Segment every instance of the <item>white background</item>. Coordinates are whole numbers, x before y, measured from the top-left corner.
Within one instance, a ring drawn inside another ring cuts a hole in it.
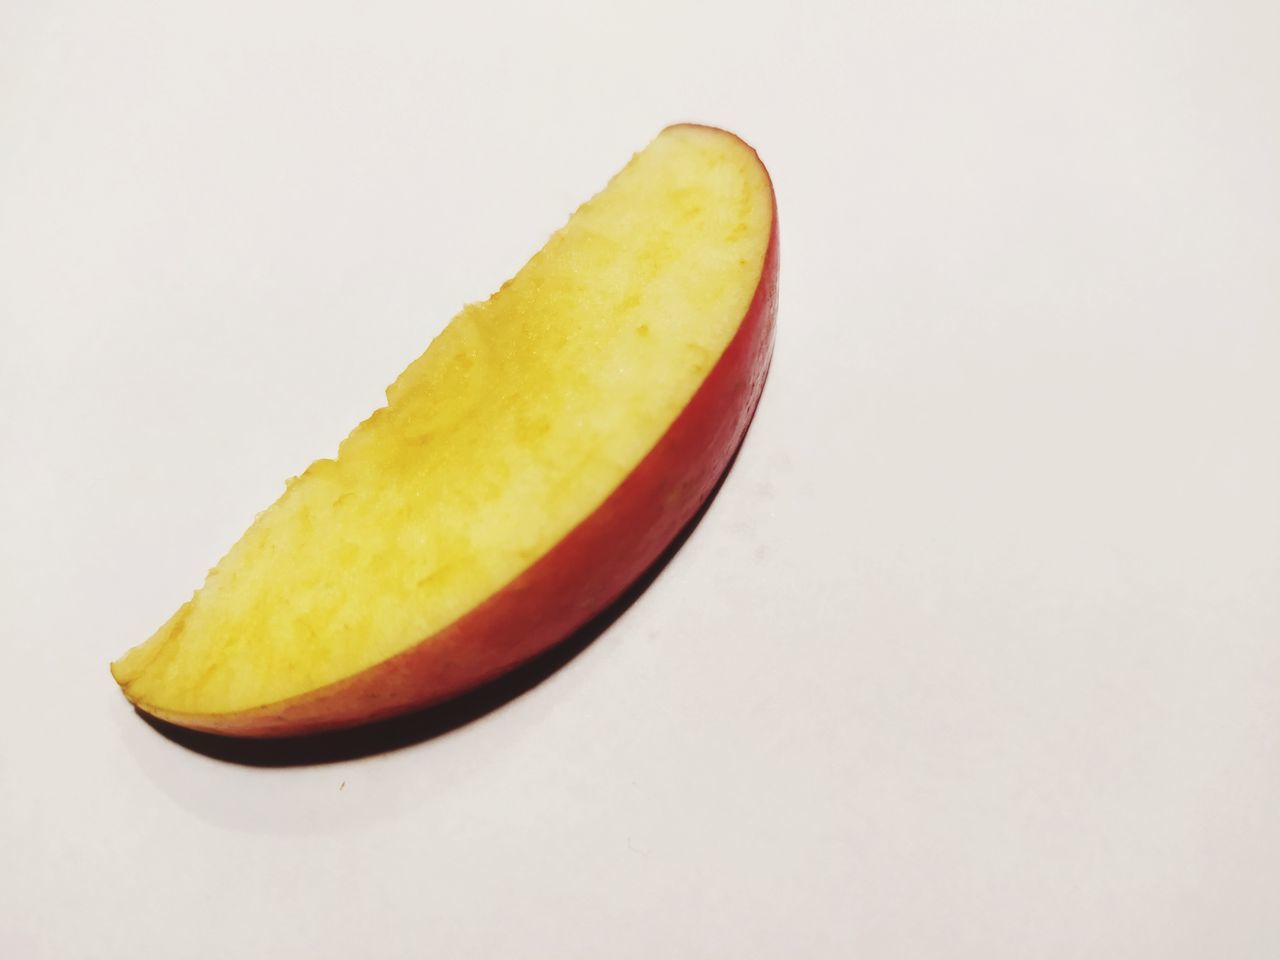
[[[7,2],[0,9],[0,634],[0,954],[7,958],[440,957],[1276,958],[1280,948],[1280,8],[1272,2],[630,4]],[[152,632],[290,475],[335,445],[464,302],[485,297],[662,125],[686,118],[732,128],[760,150],[780,194],[783,261],[777,354],[761,409],[736,466],[702,524],[656,582],[613,627],[545,682],[457,731],[368,759],[278,769],[227,764],[170,742],[133,715],[107,673],[108,661]]]

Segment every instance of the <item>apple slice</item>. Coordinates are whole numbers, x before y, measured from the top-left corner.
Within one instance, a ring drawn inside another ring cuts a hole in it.
[[[356,725],[445,700],[507,671],[556,643],[608,605],[655,560],[708,496],[741,440],[761,393],[772,351],[778,264],[776,210],[769,176],[753,150],[733,135],[707,126],[679,125],[664,130],[487,302],[467,306],[387,391],[388,403],[350,433],[335,458],[316,461],[255,521],[194,595],[150,638],[111,666],[128,699],[146,713],[185,727],[237,736],[285,736]]]

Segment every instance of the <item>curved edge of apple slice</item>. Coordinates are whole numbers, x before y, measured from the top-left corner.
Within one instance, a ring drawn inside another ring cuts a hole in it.
[[[686,406],[646,456],[601,505],[513,581],[453,623],[398,654],[355,675],[284,701],[234,713],[207,715],[138,708],[163,721],[189,729],[235,737],[289,737],[324,732],[376,722],[443,702],[499,677],[556,645],[611,604],[654,563],[711,494],[742,440],[758,405],[772,356],[777,302],[779,244],[776,196],[770,179],[772,214],[770,236],[754,296],[733,338]],[[740,140],[769,174],[752,147],[729,132],[711,128]]]

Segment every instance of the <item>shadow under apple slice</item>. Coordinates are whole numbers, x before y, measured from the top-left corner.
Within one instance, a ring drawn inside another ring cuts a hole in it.
[[[225,762],[258,767],[286,767],[332,763],[371,756],[433,739],[481,718],[514,700],[569,663],[626,612],[662,572],[697,527],[719,493],[741,450],[743,437],[708,497],[663,552],[613,603],[552,648],[498,678],[458,697],[413,713],[357,727],[290,738],[237,738],[186,729],[136,710],[140,717],[166,738],[188,749]]]

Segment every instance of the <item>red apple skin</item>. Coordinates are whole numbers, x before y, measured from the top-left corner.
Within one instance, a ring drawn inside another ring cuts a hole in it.
[[[349,727],[396,716],[445,701],[497,677],[555,645],[606,608],[657,559],[711,493],[741,441],[759,401],[771,359],[774,338],[779,262],[779,240],[775,199],[770,238],[756,291],[735,336],[690,401],[649,453],[602,504],[522,574],[469,613],[405,651],[355,675],[285,701],[237,713],[202,715],[152,711],[157,718],[191,729],[237,737],[290,737]]]

